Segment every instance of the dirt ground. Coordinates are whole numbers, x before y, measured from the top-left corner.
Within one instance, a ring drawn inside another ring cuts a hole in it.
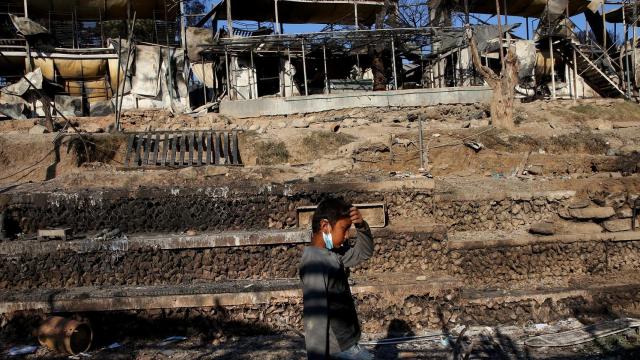
[[[124,131],[141,131],[151,129],[243,129],[240,139],[241,156],[245,165],[243,169],[148,168],[143,171],[123,168],[127,137],[107,134],[113,119],[109,117],[75,119],[78,128],[88,131],[82,138],[70,133],[55,145],[56,134],[27,134],[34,121],[0,121],[0,186],[56,180],[56,186],[108,186],[179,185],[195,181],[217,182],[228,176],[275,182],[285,182],[333,174],[391,176],[397,178],[417,176],[426,172],[433,176],[454,179],[516,178],[541,180],[619,177],[636,173],[640,162],[640,105],[614,100],[592,100],[579,102],[565,101],[519,104],[516,110],[516,129],[510,133],[490,127],[486,106],[481,104],[402,109],[351,109],[313,114],[245,119],[233,119],[217,114],[207,114],[199,118],[144,111],[128,113],[122,118]],[[421,171],[420,123],[422,123],[424,158]]]
[[[528,359],[636,359],[640,354],[640,335],[635,327],[610,336],[594,337],[580,344],[558,347],[535,347],[526,345],[524,341],[540,335],[559,333],[558,338],[567,337],[560,332],[582,327],[590,322],[569,319],[550,324],[532,324],[522,327],[463,327],[415,334],[395,331],[391,334],[364,334],[361,343],[379,359]],[[131,337],[110,343],[98,344],[93,350],[71,357],[61,355],[42,347],[23,359],[133,359],[140,360],[163,359],[262,359],[266,360],[289,359],[306,359],[303,336],[296,332],[280,332],[252,336],[220,335],[212,340],[194,336],[186,336],[173,342],[161,337],[147,336]],[[401,341],[391,344],[375,344],[380,340],[393,338]],[[8,347],[4,346],[3,353],[7,354]]]
[[[515,130],[508,132],[491,127],[488,107],[482,104],[417,108],[351,109],[304,115],[236,119],[212,113],[196,118],[153,111],[130,112],[124,115],[122,124],[124,131],[240,129],[240,151],[245,167],[124,168],[126,137],[110,133],[113,127],[113,117],[73,119],[76,127],[86,132],[81,136],[71,133],[59,139],[56,134],[29,134],[34,121],[0,121],[0,192],[19,187],[24,191],[185,186],[219,186],[228,183],[256,184],[316,181],[353,181],[392,180],[434,177],[436,194],[483,194],[501,192],[527,192],[571,189],[581,193],[640,189],[640,105],[616,100],[537,102],[517,105]],[[575,346],[552,348],[531,348],[523,345],[524,339],[540,333],[551,333],[580,325],[575,319],[565,323],[504,328],[472,328],[458,341],[461,329],[426,340],[401,344],[369,347],[379,359],[439,359],[462,358],[507,359],[607,359],[640,358],[640,337],[634,329]],[[75,358],[115,359],[305,359],[304,343],[299,333],[292,332],[255,334],[248,336],[224,334],[213,339],[175,331],[186,340],[163,346],[157,344],[164,338],[150,334],[134,337],[126,336],[99,341],[96,349]],[[24,358],[66,359],[41,347],[37,353]],[[365,340],[385,338],[390,334],[367,334]],[[0,344],[1,355],[13,345],[29,345],[26,340],[23,344]],[[120,346],[106,348],[117,342]]]

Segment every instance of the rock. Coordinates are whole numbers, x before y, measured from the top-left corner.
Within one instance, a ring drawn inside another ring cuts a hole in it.
[[[617,219],[613,220],[603,221],[602,225],[607,231],[612,232],[628,231],[631,230],[631,219]]]
[[[413,112],[414,113],[408,113],[407,116],[407,121],[412,122],[418,120],[419,116],[418,114]]]
[[[206,166],[204,172],[204,176],[207,177],[224,175],[228,174],[229,170],[227,167],[221,166]]]
[[[584,234],[601,233],[603,230],[603,228],[597,224],[589,222],[583,222],[561,221],[556,221],[555,226],[556,234]]]
[[[621,156],[634,154],[632,153],[636,152],[640,152],[640,145],[634,144],[628,144],[630,145],[625,145],[621,147],[618,149],[617,154]]]
[[[44,134],[49,132],[46,128],[45,126],[39,125],[35,125],[29,130],[29,134]]]
[[[197,235],[197,232],[196,231],[191,229],[191,230],[186,231],[186,235],[189,236],[193,236]]]
[[[532,224],[529,230],[529,232],[533,234],[546,235],[551,235],[555,234],[555,227],[553,223],[545,222],[541,223],[538,223]]]
[[[307,119],[296,119],[291,122],[291,127],[296,128],[308,128],[310,124],[310,121]]]
[[[590,128],[594,130],[612,130],[613,128],[611,121],[600,119],[594,119],[596,120],[591,120],[587,122],[587,126]]]
[[[488,119],[475,119],[469,121],[470,125],[469,127],[471,128],[486,127],[490,125]]]
[[[462,124],[462,128],[469,128],[471,124],[470,121],[467,121]]]
[[[606,219],[610,217],[615,215],[615,210],[611,207],[585,207],[587,208],[574,209],[570,209],[569,212],[572,217],[578,219]]]
[[[360,118],[356,120],[355,123],[357,126],[363,126],[371,124],[369,120],[362,118]]]
[[[621,122],[616,122],[613,124],[613,128],[617,129],[622,128],[640,127],[640,122],[634,121],[623,121]]]
[[[287,125],[287,123],[283,121],[279,122],[278,122],[274,124],[274,128],[285,128]]]
[[[632,216],[632,209],[627,206],[626,206],[616,210],[616,216],[619,218],[631,218]]]
[[[260,129],[260,125],[256,124],[252,124],[248,129],[248,131],[256,131]]]
[[[589,200],[585,199],[581,199],[573,201],[569,204],[568,205],[569,209],[579,209],[588,207],[591,203]]]
[[[625,193],[619,192],[621,193],[613,193],[608,195],[604,200],[604,204],[605,206],[609,206],[614,208],[618,208],[624,205],[627,201]]]
[[[339,172],[349,171],[353,169],[353,163],[351,159],[347,159],[343,157],[336,157],[326,156],[322,158],[315,161],[312,166],[313,171],[318,174],[336,173]]]
[[[543,171],[543,167],[540,165],[531,165],[526,168],[526,172],[529,174],[536,175],[542,175]]]

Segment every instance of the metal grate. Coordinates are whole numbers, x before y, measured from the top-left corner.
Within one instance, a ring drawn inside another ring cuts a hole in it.
[[[237,132],[199,131],[185,131],[179,132],[163,131],[161,132],[129,133],[124,163],[125,167],[158,166],[169,166],[176,167],[213,165],[236,166],[242,165],[239,149]]]

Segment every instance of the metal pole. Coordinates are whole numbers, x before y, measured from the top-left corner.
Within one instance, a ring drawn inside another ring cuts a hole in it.
[[[185,9],[184,2],[185,1],[181,0],[180,3],[181,24],[181,39],[182,49],[186,49],[186,22]]]
[[[116,131],[120,131],[120,126],[118,112],[119,106],[120,84],[121,61],[122,53],[122,49],[121,38],[119,35],[118,40],[118,59],[117,64],[116,87],[115,100],[116,120]],[[126,72],[123,77],[126,78]]]
[[[503,4],[505,20],[505,26],[508,25],[508,13],[507,4],[507,0],[503,0]]]
[[[167,55],[168,59],[167,63],[168,83],[168,90],[170,102],[172,106],[173,100],[173,78],[171,66],[172,61],[172,50],[169,43],[169,35],[168,16],[168,12],[166,2],[166,0],[164,1],[165,7],[165,32],[167,51]],[[132,26],[132,33],[134,28]]]
[[[574,80],[573,84],[574,88],[574,100],[577,100],[578,96],[577,89],[578,73],[577,66],[576,51],[574,47],[573,52],[573,76]]]
[[[355,22],[355,27],[357,31],[359,28],[358,11],[358,5],[356,0],[354,0],[354,4]]]
[[[630,68],[628,56],[628,42],[629,38],[628,33],[628,27],[626,22],[625,7],[623,2],[622,10],[622,14],[624,34],[624,59],[626,68],[624,72],[625,81],[626,89],[626,95],[628,99],[630,96],[630,81],[629,70]]]
[[[305,53],[305,48],[304,39],[303,37],[301,41],[301,45],[303,64],[303,70],[304,84],[305,96],[309,95],[308,94],[307,79],[306,60]]]
[[[227,47],[225,45],[225,64],[226,78],[227,92],[230,100],[232,100],[231,89],[229,62],[228,51]]]
[[[288,69],[287,69],[289,77],[290,85],[290,96],[294,95],[293,94],[293,76],[292,72],[291,53],[290,48],[287,48],[288,58]],[[286,92],[285,95],[286,97]]]
[[[556,100],[556,95],[555,68],[554,51],[553,46],[553,42],[551,37],[549,33],[548,41],[549,43],[551,66],[551,76],[552,84],[551,93],[552,99]]]
[[[253,95],[252,92],[252,82],[251,80],[253,79],[255,72],[256,74],[254,62],[253,50],[251,47],[250,52],[251,71],[251,75],[249,78],[249,98],[251,99]],[[258,83],[257,82],[257,78],[255,82],[254,80],[254,84]],[[258,97],[256,92],[256,98]]]
[[[468,4],[468,0],[464,0],[464,4],[465,20],[465,24],[470,24],[470,17]]]
[[[424,165],[424,156],[423,135],[423,130],[422,117],[420,116],[418,120],[419,120],[419,134],[420,154],[420,167],[419,171],[423,171],[425,170]]]
[[[525,17],[526,23],[526,38],[528,41],[530,37],[529,24],[529,17]]]
[[[547,28],[548,34],[547,32],[551,66],[551,76],[552,84],[551,93],[551,97],[554,101],[556,98],[555,75],[555,63],[554,56],[553,41],[551,35],[552,32],[550,19],[548,15],[546,20],[548,21]],[[549,8],[549,0],[546,1],[547,9]]]
[[[279,20],[278,1],[279,0],[274,0],[275,16],[275,26],[276,28],[275,32],[277,33],[281,33],[280,25]]]
[[[605,11],[605,7],[604,0],[601,5],[602,18],[603,26],[603,48],[605,53],[607,53],[607,33],[606,26]],[[568,3],[567,6],[568,8]]]
[[[634,75],[634,79],[633,83],[635,88],[638,84],[636,82],[636,70],[637,62],[636,64],[637,58],[637,53],[636,55],[637,47],[637,32],[638,20],[637,5],[637,1],[634,1],[633,14],[633,50],[632,57],[633,67],[632,65],[633,70],[632,74]]]
[[[204,57],[202,57],[202,62],[201,60],[202,65],[203,81],[203,86],[204,104],[208,103],[207,102],[206,83],[206,74]]]
[[[329,83],[327,65],[326,51],[326,47],[327,46],[323,45],[323,60],[324,64],[325,82],[325,94],[328,94],[329,92]]]
[[[129,67],[129,63],[130,57],[132,51],[131,48],[133,32],[135,26],[136,20],[136,12],[134,12],[133,17],[129,31],[128,38],[127,47],[128,45],[128,50],[125,65],[125,70],[124,74],[122,90],[120,95],[120,99],[118,103],[118,107],[116,110],[116,130],[120,132],[120,122],[122,106],[124,93],[124,87],[126,76],[127,71]],[[120,69],[117,70],[120,71]]]
[[[392,36],[391,40],[392,52],[392,61],[394,77],[394,89],[397,90],[398,90],[397,71],[396,66],[395,47],[394,39]]]
[[[24,17],[27,18],[29,17],[28,10],[28,0],[24,0]]]
[[[227,27],[229,32],[228,37],[233,37],[233,30],[232,15],[231,4],[231,0],[225,0],[226,4],[226,5]]]

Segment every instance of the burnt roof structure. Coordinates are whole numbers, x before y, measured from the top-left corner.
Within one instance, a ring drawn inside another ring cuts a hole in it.
[[[78,19],[94,19],[99,12],[102,20],[113,20],[126,19],[135,13],[137,19],[152,19],[154,15],[154,10],[166,8],[169,16],[174,16],[179,14],[179,0],[49,0],[45,1],[39,0],[27,0],[28,11],[30,17],[48,17],[50,12],[74,12]]]
[[[277,0],[277,7],[279,22],[292,24],[315,23],[350,25],[354,23],[355,7],[357,3],[358,22],[369,25],[374,23],[376,15],[384,6],[385,0]],[[232,7],[231,16],[234,20],[267,21],[275,21],[276,17],[275,13],[276,7],[273,0],[232,0]],[[227,1],[223,0],[214,9],[218,19],[227,19]]]

